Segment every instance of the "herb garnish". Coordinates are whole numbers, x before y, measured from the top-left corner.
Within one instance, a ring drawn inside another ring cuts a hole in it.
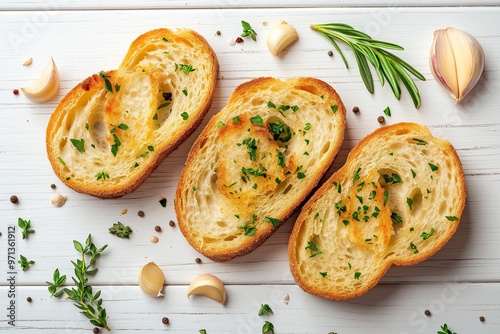
[[[20,260],[18,262],[21,266],[21,268],[24,272],[25,271],[29,268],[30,265],[35,263],[36,262],[32,260],[28,261],[26,257],[20,254]]]
[[[458,221],[459,219],[455,216],[445,216],[447,220],[448,219],[450,221]]]
[[[170,106],[170,102],[167,102],[160,104],[157,109],[158,110],[162,109],[163,108],[168,106],[169,104]]]
[[[261,176],[266,177],[266,173],[263,173],[267,171],[268,170],[259,163],[259,167],[258,169],[248,168],[242,167],[242,173],[245,175],[250,174],[248,175],[252,175],[256,177]]]
[[[158,120],[158,113],[155,113],[155,114],[152,119],[154,120]]]
[[[407,198],[407,203],[410,209],[411,212],[412,210],[413,200],[411,198]]]
[[[225,124],[221,121],[219,121],[218,126],[219,128],[223,126],[225,126]]]
[[[25,239],[27,238],[29,233],[33,233],[36,232],[32,229],[30,229],[31,220],[23,220],[22,218],[18,218],[18,225],[22,230],[23,228],[22,234],[22,238]]]
[[[276,228],[281,222],[281,220],[275,218],[265,217],[264,220],[265,222],[269,222],[272,223],[274,228]]]
[[[108,92],[113,93],[112,85],[111,84],[108,78],[110,78],[111,77],[103,72],[100,72],[100,77],[104,79],[105,87]]]
[[[416,176],[416,174],[412,168],[411,170],[413,178],[417,177]]]
[[[323,254],[323,252],[319,249],[317,247],[312,241],[309,241],[308,244],[309,245],[305,247],[305,250],[309,249],[315,252],[315,253],[309,256],[310,258],[314,257],[319,254]]]
[[[437,334],[458,334],[454,332],[453,332],[448,328],[447,324],[444,324],[441,328],[442,331],[438,331]]]
[[[115,223],[117,224],[112,224],[114,225],[110,228],[109,229],[109,233],[111,234],[115,234],[120,238],[125,238],[129,239],[129,234],[133,232],[131,228],[129,226],[125,226],[120,222]]]
[[[253,236],[257,230],[257,228],[255,227],[250,227],[246,221],[244,224],[244,225],[237,227],[239,229],[243,229],[244,231],[244,235],[247,236]]]
[[[359,173],[361,170],[361,168],[358,168],[354,174],[353,177],[353,186],[354,184],[360,177]]]
[[[186,89],[185,89],[183,90],[182,91],[185,96],[189,95],[188,94],[188,93]]]
[[[410,244],[410,248],[412,249],[414,254],[418,253],[418,250],[416,246],[411,242]]]
[[[313,126],[309,123],[306,123],[306,125],[304,129],[305,131],[306,129],[306,131],[311,129],[312,127]]]
[[[181,70],[187,75],[191,72],[195,71],[196,69],[193,68],[192,65],[181,64],[177,64],[176,62],[175,66],[175,70],[176,72],[179,68]]]
[[[385,179],[383,180],[387,183],[397,184],[395,183],[403,183],[403,182],[400,176],[396,173],[392,173],[392,176],[390,176],[386,174],[379,174]]]
[[[65,166],[66,165],[64,161],[61,157],[58,157],[58,158],[61,163],[61,164]]]
[[[147,151],[143,153],[142,152],[141,157],[145,158],[143,157],[145,157],[150,153]]]
[[[348,67],[347,62],[342,52],[335,41],[338,40],[347,44],[352,50],[356,59],[362,79],[368,91],[373,94],[374,90],[374,85],[372,75],[367,60],[374,66],[382,86],[387,81],[397,99],[400,100],[401,89],[399,83],[400,79],[407,89],[413,101],[415,107],[420,106],[421,100],[418,89],[408,72],[412,74],[420,80],[425,81],[425,77],[410,65],[398,57],[384,49],[404,50],[401,46],[395,44],[374,40],[368,35],[348,25],[339,23],[332,23],[330,24],[317,24],[311,25],[312,29],[317,31],[327,38],[331,42],[342,58],[347,69]]]
[[[241,37],[245,37],[250,36],[252,40],[256,41],[256,36],[257,34],[253,29],[250,24],[245,21],[241,21],[242,26],[243,28],[243,32],[241,35]]]
[[[89,130],[89,126],[88,123],[85,123],[85,126],[86,130]]]
[[[402,219],[403,218],[396,213],[394,211],[391,215],[391,218],[396,221],[396,222],[401,224],[403,223]]]
[[[284,168],[284,164],[285,160],[283,153],[279,150],[277,150],[278,161],[278,165],[283,168]]]
[[[160,202],[161,206],[165,208],[167,203],[167,199],[166,198],[162,198],[161,200],[160,198],[159,204]]]
[[[261,304],[261,307],[258,313],[259,317],[260,315],[264,315],[273,314],[273,312],[271,308],[268,304]]]
[[[297,174],[297,178],[300,179],[304,179],[305,178],[305,174],[302,172],[298,172]]]
[[[68,289],[64,288],[58,292],[57,289],[64,283],[66,276],[59,278],[59,272],[57,268],[53,274],[54,283],[47,282],[49,291],[54,296],[58,296],[64,291],[69,299],[73,301],[75,306],[80,309],[82,314],[86,316],[94,326],[102,327],[110,331],[110,329],[107,324],[107,318],[106,311],[102,306],[102,299],[100,299],[101,291],[93,294],[92,286],[88,285],[88,276],[92,276],[97,272],[97,268],[91,270],[101,253],[106,249],[107,245],[105,245],[99,249],[91,242],[91,236],[90,233],[85,243],[85,249],[78,241],[74,240],[74,248],[81,254],[80,258],[76,262],[72,261],[75,268],[75,277],[71,277],[75,283],[75,288]],[[90,256],[91,260],[87,265],[85,256]]]
[[[109,176],[106,172],[105,173],[103,169],[102,171],[96,174],[95,177],[96,177],[98,181],[99,180],[102,178],[103,181],[107,179],[105,178],[109,178]]]
[[[183,112],[182,114],[181,112],[181,118],[182,116],[183,120],[187,120],[189,118],[189,114],[187,112]]]
[[[255,139],[250,138],[246,138],[242,143],[237,146],[245,145],[247,146],[248,152],[250,159],[250,160],[255,161],[256,159],[257,144]]]
[[[418,143],[415,144],[420,145],[426,145],[427,143],[428,142],[415,138],[412,139]]]
[[[252,124],[259,124],[257,125],[262,126],[262,118],[258,115],[257,115],[253,117],[252,116],[250,120]]]
[[[385,111],[383,111],[385,115],[390,116],[391,116],[391,112],[389,106],[388,106],[383,110]]]
[[[115,91],[118,92],[120,91],[121,85],[116,84],[115,87]]]
[[[423,238],[423,240],[427,240],[429,237],[433,235],[435,231],[434,228],[431,228],[430,232],[428,233],[424,232],[419,236]]]
[[[334,114],[336,113],[338,109],[338,105],[334,105],[330,106]]]
[[[327,272],[320,272],[320,275],[323,277],[327,276]]]
[[[361,272],[355,272],[354,277],[355,279],[359,279],[360,275],[361,277]]]
[[[432,171],[434,171],[438,170],[438,166],[435,165],[431,163],[428,163],[428,164]]]
[[[234,122],[238,125],[240,124],[240,120],[238,116],[237,116],[233,118],[232,118]]]
[[[262,334],[274,334],[274,325],[270,322],[268,321],[267,320],[263,326],[262,330]]]
[[[116,134],[113,134],[114,143],[111,148],[112,155],[116,157],[118,151],[118,147],[121,146],[121,143],[119,139]]]
[[[276,142],[278,140],[284,143],[288,142],[291,138],[292,134],[290,128],[279,121],[276,121],[272,123],[269,123],[269,131],[273,134],[273,138]],[[282,133],[285,136],[281,136]]]
[[[384,190],[384,200],[383,204],[385,208],[386,205],[388,200],[389,194],[390,193],[386,190],[385,192]]]
[[[84,153],[85,151],[84,145],[85,143],[84,139],[79,140],[75,139],[71,139],[70,141],[80,153]]]

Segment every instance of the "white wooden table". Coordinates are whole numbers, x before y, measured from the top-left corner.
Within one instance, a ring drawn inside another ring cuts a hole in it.
[[[445,322],[457,333],[500,333],[500,111],[500,9],[498,0],[408,1],[365,0],[355,4],[352,0],[246,1],[232,0],[118,1],[3,0],[0,4],[0,229],[0,333],[15,330],[27,333],[90,333],[93,327],[67,299],[49,297],[45,281],[51,279],[55,267],[70,278],[72,271],[71,261],[77,257],[72,240],[83,241],[90,232],[96,245],[110,244],[98,262],[99,272],[90,281],[101,290],[113,332],[150,332],[195,333],[204,328],[209,333],[260,333],[265,319],[274,323],[276,333],[436,333]],[[458,232],[445,247],[430,259],[416,266],[390,269],[379,285],[362,297],[346,302],[331,301],[306,294],[294,283],[288,268],[287,243],[296,215],[292,216],[266,243],[249,255],[226,263],[215,263],[202,257],[188,245],[177,227],[169,227],[168,222],[175,219],[173,204],[174,193],[188,150],[211,116],[221,110],[233,90],[238,84],[259,76],[289,77],[310,76],[327,81],[339,92],[348,110],[345,142],[328,176],[342,165],[349,151],[359,140],[379,126],[376,120],[386,106],[390,106],[393,117],[386,117],[388,125],[402,121],[418,122],[429,127],[435,136],[452,141],[463,163],[468,191],[467,205]],[[201,127],[164,162],[136,192],[117,200],[101,200],[77,193],[65,187],[55,176],[46,157],[45,130],[50,115],[60,99],[76,84],[91,74],[117,67],[131,42],[140,34],[157,27],[189,27],[204,35],[217,54],[220,65],[220,76],[214,102]],[[365,90],[351,53],[347,52],[350,69],[345,69],[337,52],[332,59],[326,53],[333,48],[324,38],[309,29],[310,23],[344,22],[369,33],[375,38],[404,45],[402,57],[424,74],[428,82],[417,82],[423,101],[419,110],[414,109],[407,92],[397,102],[388,87],[376,86],[374,96]],[[463,103],[456,107],[432,77],[428,65],[428,54],[434,30],[451,26],[470,32],[481,42],[486,55],[486,67],[480,83]],[[18,217],[30,219],[36,232],[23,241],[18,230],[16,252],[36,261],[26,273],[16,267],[16,327],[8,325],[9,292],[7,258],[7,226],[16,225]],[[35,80],[53,56],[61,74],[61,88],[56,98],[46,104],[37,104],[11,92]],[[205,298],[186,299],[187,287],[194,276],[208,272],[216,275],[227,285],[228,297],[225,307]],[[285,55],[275,59],[267,50],[265,40],[267,32],[281,18],[297,27],[301,39]],[[155,261],[166,274],[165,298],[151,299],[138,288],[137,277],[140,268],[149,261]],[[241,34],[241,19],[250,22],[258,33],[258,41],[229,46],[226,40]],[[118,220],[134,229],[129,240],[110,235],[107,229]],[[56,191],[69,197],[63,208],[54,208],[48,201]],[[275,314],[264,319],[256,315],[262,303],[269,303]],[[20,66],[26,55],[34,58],[32,66]],[[20,197],[18,206],[8,202],[12,193]],[[161,238],[157,245],[147,241],[151,233]],[[157,202],[164,196],[169,200],[166,209]],[[352,106],[360,106],[360,115],[351,113]],[[165,315],[171,320],[167,327],[160,321]],[[163,232],[154,232],[155,225],[161,225]],[[429,318],[423,314],[427,308],[433,313]],[[145,212],[144,219],[137,216],[139,209]],[[283,299],[288,293],[291,302],[285,304]],[[194,263],[197,256],[204,261],[200,264]]]

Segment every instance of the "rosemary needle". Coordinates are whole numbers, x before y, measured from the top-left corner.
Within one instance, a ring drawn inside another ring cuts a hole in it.
[[[348,45],[352,50],[356,59],[362,79],[368,91],[373,94],[374,90],[373,78],[368,64],[368,60],[373,66],[383,87],[386,80],[398,101],[401,95],[400,80],[408,91],[416,108],[420,106],[421,100],[417,86],[409,74],[410,73],[420,80],[425,81],[424,76],[409,64],[385,49],[390,49],[399,51],[404,50],[401,46],[395,44],[372,39],[369,35],[355,29],[347,24],[335,23],[328,24],[315,24],[311,25],[311,29],[315,30],[323,35],[330,41],[341,56],[346,68],[348,68],[347,62],[342,52],[338,46],[335,40],[340,41]]]

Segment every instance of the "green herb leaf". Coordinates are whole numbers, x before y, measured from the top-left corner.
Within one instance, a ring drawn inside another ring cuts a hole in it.
[[[412,168],[411,170],[413,178],[417,177],[416,176],[416,174]]]
[[[88,123],[85,123],[85,126],[86,130],[89,130],[89,126]]]
[[[176,72],[179,68],[181,70],[187,75],[191,72],[195,71],[196,69],[193,68],[192,65],[180,64],[175,63],[175,70]]]
[[[281,222],[281,220],[275,218],[265,217],[264,220],[265,222],[269,222],[272,223],[274,228],[276,228]]]
[[[274,325],[270,322],[268,321],[267,320],[263,326],[262,330],[262,334],[274,334]]]
[[[407,203],[410,209],[411,212],[412,210],[413,200],[411,198],[407,198]]]
[[[168,106],[169,104],[170,106],[170,102],[167,102],[160,104],[157,109],[158,110],[162,109],[163,108]]]
[[[64,161],[61,157],[58,157],[58,158],[61,163],[61,164],[65,166],[66,165]]]
[[[338,105],[332,105],[334,106],[330,106],[334,114],[336,113],[338,109]]]
[[[312,127],[313,126],[309,123],[306,123],[306,125],[304,129],[305,131],[306,129],[306,131],[311,129]]]
[[[133,232],[131,228],[129,226],[125,226],[120,222],[115,223],[117,224],[112,224],[114,225],[110,228],[109,229],[109,233],[111,234],[115,234],[120,238],[125,238],[129,239],[129,234]]]
[[[155,113],[154,117],[153,115],[153,121],[159,120],[158,119],[158,113]]]
[[[102,78],[103,78],[105,83],[105,87],[108,92],[113,93],[112,85],[111,84],[108,78],[110,78],[110,76],[105,74],[104,72],[100,72],[101,79]]]
[[[455,216],[445,216],[447,220],[448,219],[450,221],[457,221],[460,219]]]
[[[359,279],[360,275],[361,277],[361,272],[355,272],[354,277],[355,279]]]
[[[434,171],[438,170],[438,166],[435,165],[431,163],[428,163],[428,164],[432,171]]]
[[[415,138],[412,139],[417,142],[415,143],[418,145],[426,145],[427,143],[428,142]]]
[[[150,153],[147,151],[143,153],[142,152],[141,157],[145,158],[143,157],[145,157]]]
[[[225,126],[225,124],[221,121],[219,121],[218,126],[219,127]]]
[[[262,118],[258,115],[257,115],[253,117],[252,116],[250,120],[252,124],[256,124],[260,126],[262,126]]]
[[[115,87],[115,91],[118,92],[120,91],[121,85],[117,85],[116,83]]]
[[[261,307],[258,313],[259,317],[260,315],[264,315],[273,314],[273,312],[271,308],[268,304],[261,304]]]
[[[31,260],[29,261],[28,262],[27,258],[20,254],[20,260],[17,262],[21,265],[21,269],[24,271],[28,270],[28,269],[30,265],[35,263],[36,262]]]
[[[402,219],[403,218],[396,213],[394,211],[391,215],[391,218],[396,221],[396,222],[401,224],[403,223]]]
[[[321,276],[323,277],[327,276],[327,272],[320,272]]]
[[[105,173],[103,169],[102,171],[96,174],[95,176],[97,179],[98,180],[102,179],[103,181],[107,179],[108,177],[109,179],[109,175],[106,172]]]
[[[183,90],[182,91],[185,96],[189,95],[188,94],[188,93],[186,89],[185,89]]]
[[[423,240],[427,240],[429,237],[433,235],[435,231],[434,228],[431,228],[430,232],[428,233],[424,232],[419,236],[423,238]]]
[[[84,139],[79,140],[75,139],[70,139],[71,142],[80,153],[86,152],[85,151],[84,145],[85,143]]]
[[[234,122],[238,125],[240,124],[240,120],[238,116],[237,116],[233,118],[232,118]]]
[[[419,253],[418,252],[418,250],[416,246],[411,242],[410,245],[411,250],[413,250],[413,254]]]
[[[36,232],[32,229],[30,229],[31,220],[23,220],[22,218],[18,218],[18,226],[23,230],[22,233],[22,238],[25,239],[27,238],[29,233],[33,233]]]
[[[248,146],[247,147],[248,152],[250,159],[250,160],[255,161],[256,159],[257,144],[255,139],[249,138],[247,138],[240,144]]]
[[[189,118],[189,114],[187,112],[183,112],[182,114],[181,112],[181,118],[182,116],[183,120],[187,120]]]
[[[311,255],[310,254],[310,258],[317,256],[315,255],[323,254],[323,252],[319,249],[317,247],[312,241],[308,241],[308,246],[305,247],[305,250],[309,249],[314,252],[316,252]]]
[[[389,106],[387,106],[384,110],[384,114],[388,116],[391,116],[391,112]]]
[[[297,178],[300,179],[304,179],[305,178],[305,174],[302,172],[298,172],[297,174]]]
[[[165,198],[161,198],[159,201],[159,202],[161,205],[161,206],[165,208],[167,203],[167,199]]]
[[[243,34],[242,32],[241,37],[245,37],[249,36],[253,39],[252,40],[256,41],[256,36],[257,34],[253,29],[249,23],[245,21],[241,21],[243,29]]]
[[[458,334],[454,332],[453,332],[448,328],[447,324],[443,324],[445,325],[441,326],[441,331],[438,331],[437,334]]]

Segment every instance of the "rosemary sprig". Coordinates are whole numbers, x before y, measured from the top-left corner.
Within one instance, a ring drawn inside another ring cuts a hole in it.
[[[401,95],[400,80],[408,91],[416,108],[420,105],[421,101],[418,89],[408,72],[412,74],[420,80],[425,81],[424,76],[409,64],[385,49],[400,50],[405,50],[400,46],[395,44],[372,39],[369,35],[355,29],[347,24],[335,23],[328,24],[315,24],[311,25],[311,29],[318,31],[330,41],[341,56],[347,69],[348,67],[347,62],[342,52],[338,46],[335,40],[343,42],[349,46],[352,50],[356,59],[362,79],[368,91],[373,94],[374,90],[373,78],[367,60],[373,65],[382,86],[384,86],[386,79],[396,98],[399,100]]]
[[[88,276],[94,275],[98,269],[93,267],[101,253],[105,250],[108,244],[98,249],[91,241],[91,235],[89,234],[84,247],[78,241],[74,240],[74,248],[81,254],[81,259],[77,259],[76,263],[73,261],[75,276],[72,277],[76,287],[69,289],[67,287],[57,292],[57,288],[63,284],[66,278],[65,276],[60,277],[58,268],[54,273],[54,283],[48,282],[49,288],[49,292],[54,296],[59,296],[64,291],[69,299],[73,301],[75,306],[80,309],[82,314],[86,316],[94,326],[102,327],[110,331],[110,329],[107,324],[107,319],[106,310],[102,307],[101,291],[94,294],[92,288],[88,283]],[[90,262],[87,262],[86,256],[90,258]]]

